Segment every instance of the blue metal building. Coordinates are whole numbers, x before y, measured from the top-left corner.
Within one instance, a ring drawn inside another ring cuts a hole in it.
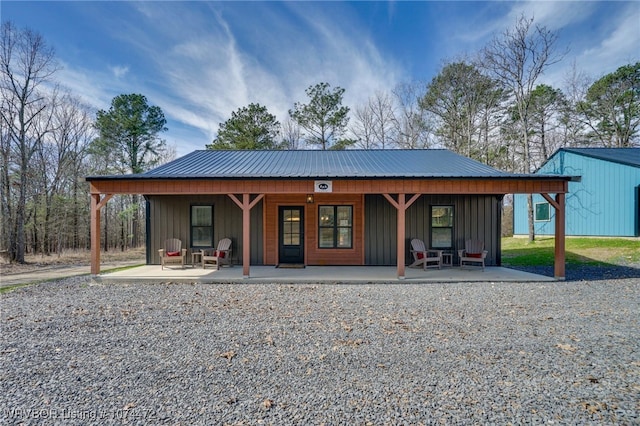
[[[569,193],[566,199],[566,236],[601,236],[634,237],[640,236],[640,148],[560,148],[540,168],[535,174],[581,176],[581,182],[569,182]],[[554,235],[554,209],[540,196],[534,194],[534,223],[536,235]],[[528,235],[527,201],[526,195],[519,194],[514,196],[514,235]]]

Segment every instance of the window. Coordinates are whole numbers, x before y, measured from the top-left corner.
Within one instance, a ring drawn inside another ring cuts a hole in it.
[[[453,236],[454,214],[454,210],[453,206],[431,206],[431,248],[444,249],[451,249],[453,246]]]
[[[209,205],[191,205],[191,247],[202,248],[209,248],[214,246],[213,237],[213,206]]]
[[[550,207],[549,203],[545,202],[541,202],[539,203],[535,203],[534,212],[534,221],[550,221]]]
[[[353,222],[352,218],[353,206],[319,206],[319,237],[318,241],[319,248],[352,248]]]

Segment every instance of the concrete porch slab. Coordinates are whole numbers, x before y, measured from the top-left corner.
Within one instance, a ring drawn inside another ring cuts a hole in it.
[[[555,281],[554,278],[501,267],[486,267],[484,271],[474,267],[447,267],[440,269],[429,269],[425,271],[421,269],[406,268],[405,279],[398,279],[396,268],[387,266],[308,266],[304,268],[277,268],[273,266],[250,266],[250,278],[243,278],[241,266],[224,267],[219,270],[188,266],[183,269],[176,267],[161,269],[160,265],[145,265],[138,267],[100,275],[94,278],[97,282],[112,283],[125,282],[129,283],[136,282],[243,283],[380,283],[464,282],[528,282]]]

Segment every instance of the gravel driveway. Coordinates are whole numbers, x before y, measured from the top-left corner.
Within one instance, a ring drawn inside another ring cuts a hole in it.
[[[1,295],[0,382],[0,424],[277,424],[374,424],[639,424],[640,418],[640,280],[636,278],[577,282],[350,285],[243,285],[170,284],[92,285],[85,276],[27,287]]]

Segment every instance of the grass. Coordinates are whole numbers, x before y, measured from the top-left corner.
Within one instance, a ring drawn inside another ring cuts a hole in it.
[[[566,265],[576,266],[585,265],[627,265],[640,263],[640,240],[620,238],[599,238],[574,237],[565,239]],[[551,237],[537,237],[535,241],[529,243],[528,238],[520,238],[504,237],[502,241],[502,262],[504,266],[548,266],[554,264],[554,253],[555,239]]]
[[[10,292],[17,289],[31,285],[36,283],[23,283],[19,284],[11,285],[8,286],[0,287],[0,294],[2,294]]]

